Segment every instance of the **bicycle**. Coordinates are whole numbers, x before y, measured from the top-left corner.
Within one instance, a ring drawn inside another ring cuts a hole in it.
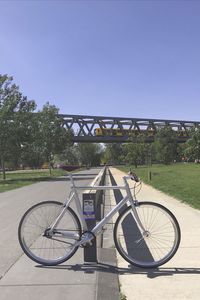
[[[84,247],[91,244],[93,239],[103,230],[103,226],[110,221],[115,214],[120,211],[119,215],[114,226],[113,236],[116,248],[122,257],[129,263],[138,267],[147,268],[155,268],[168,262],[174,255],[179,247],[181,235],[179,224],[174,215],[165,207],[160,204],[152,202],[138,202],[136,199],[136,188],[141,185],[141,181],[134,172],[128,175],[123,177],[124,185],[120,186],[75,186],[73,176],[69,175],[72,184],[71,193],[68,199],[63,203],[55,201],[47,201],[39,203],[29,208],[20,221],[18,231],[18,236],[21,247],[27,256],[37,263],[50,266],[60,264],[66,261],[73,256],[79,247]],[[87,189],[96,190],[113,190],[118,189],[126,191],[126,196],[90,231],[88,230],[78,195],[78,190]],[[135,180],[134,191],[133,197],[128,182],[129,179]],[[79,218],[70,205],[74,199]],[[122,212],[120,209],[129,204]]]

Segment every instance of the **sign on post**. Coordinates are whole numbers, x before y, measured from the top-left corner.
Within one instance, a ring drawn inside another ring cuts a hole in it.
[[[96,193],[92,193],[91,192],[87,193],[83,193],[83,213],[85,217],[86,222],[88,229],[88,231],[92,230],[95,226],[96,224],[95,209],[95,205]],[[97,262],[97,250],[96,239],[95,237],[92,241],[92,245],[87,245],[84,249],[84,262]]]
[[[87,199],[83,199],[83,213],[86,221],[87,220],[95,220],[95,210],[94,201],[93,199],[89,199],[85,198]]]

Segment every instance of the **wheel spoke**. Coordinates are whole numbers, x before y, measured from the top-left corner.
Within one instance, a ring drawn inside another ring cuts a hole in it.
[[[65,214],[59,222],[58,227],[59,225],[60,234],[57,233],[55,227],[55,237],[53,232],[51,236],[46,235],[46,229],[50,227],[52,223],[56,220],[63,208],[62,204],[58,202],[52,201],[47,201],[36,205],[27,211],[21,221],[19,227],[19,240],[23,250],[30,258],[39,263],[49,265],[55,265],[64,261],[71,257],[77,249],[74,245],[79,238],[81,234],[81,229],[80,222],[75,214],[71,208],[66,209]],[[68,238],[64,233],[71,232],[70,236]]]
[[[127,208],[119,217],[114,228],[114,238],[117,250],[128,262],[141,267],[156,267],[165,263],[174,255],[178,248],[180,241],[180,231],[179,226],[174,216],[164,207],[156,203],[145,202],[140,204],[136,209],[139,217],[145,229],[145,232],[141,232],[141,230],[135,221],[134,214],[131,207]]]

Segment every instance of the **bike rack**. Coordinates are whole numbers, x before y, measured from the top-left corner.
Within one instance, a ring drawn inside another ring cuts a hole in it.
[[[94,227],[95,227],[97,221],[100,221],[103,216],[104,198],[104,191],[102,190],[93,190],[89,189],[91,190],[86,190],[83,194],[82,199],[83,203],[82,208],[83,206],[83,213],[85,217],[86,222],[89,232]],[[86,245],[84,248],[84,262],[97,262],[97,245],[96,236],[92,241],[92,245]],[[93,181],[91,185],[91,186],[95,186],[99,185],[100,186],[104,185],[105,181],[106,171],[106,167],[104,167],[99,173]]]

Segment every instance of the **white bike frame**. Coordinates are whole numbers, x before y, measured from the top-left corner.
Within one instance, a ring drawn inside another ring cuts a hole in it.
[[[63,205],[63,209],[55,221],[51,226],[50,232],[56,232],[55,226],[56,227],[64,215],[67,209],[73,200],[75,201],[76,207],[80,218],[82,223],[83,231],[88,231],[88,229],[83,213],[78,193],[78,190],[114,190],[118,189],[126,191],[126,196],[103,218],[90,232],[95,236],[102,231],[103,226],[108,223],[111,218],[129,201],[130,205],[131,205],[133,214],[140,228],[144,232],[145,230],[141,222],[136,210],[137,200],[133,199],[127,179],[134,179],[130,176],[123,176],[124,185],[120,186],[75,186],[72,174],[69,175],[72,186],[72,193],[70,197]],[[70,233],[63,231],[63,237],[71,238],[79,240],[79,235]],[[77,242],[74,246],[80,246],[80,245],[90,241],[92,237],[85,236],[82,240]]]

